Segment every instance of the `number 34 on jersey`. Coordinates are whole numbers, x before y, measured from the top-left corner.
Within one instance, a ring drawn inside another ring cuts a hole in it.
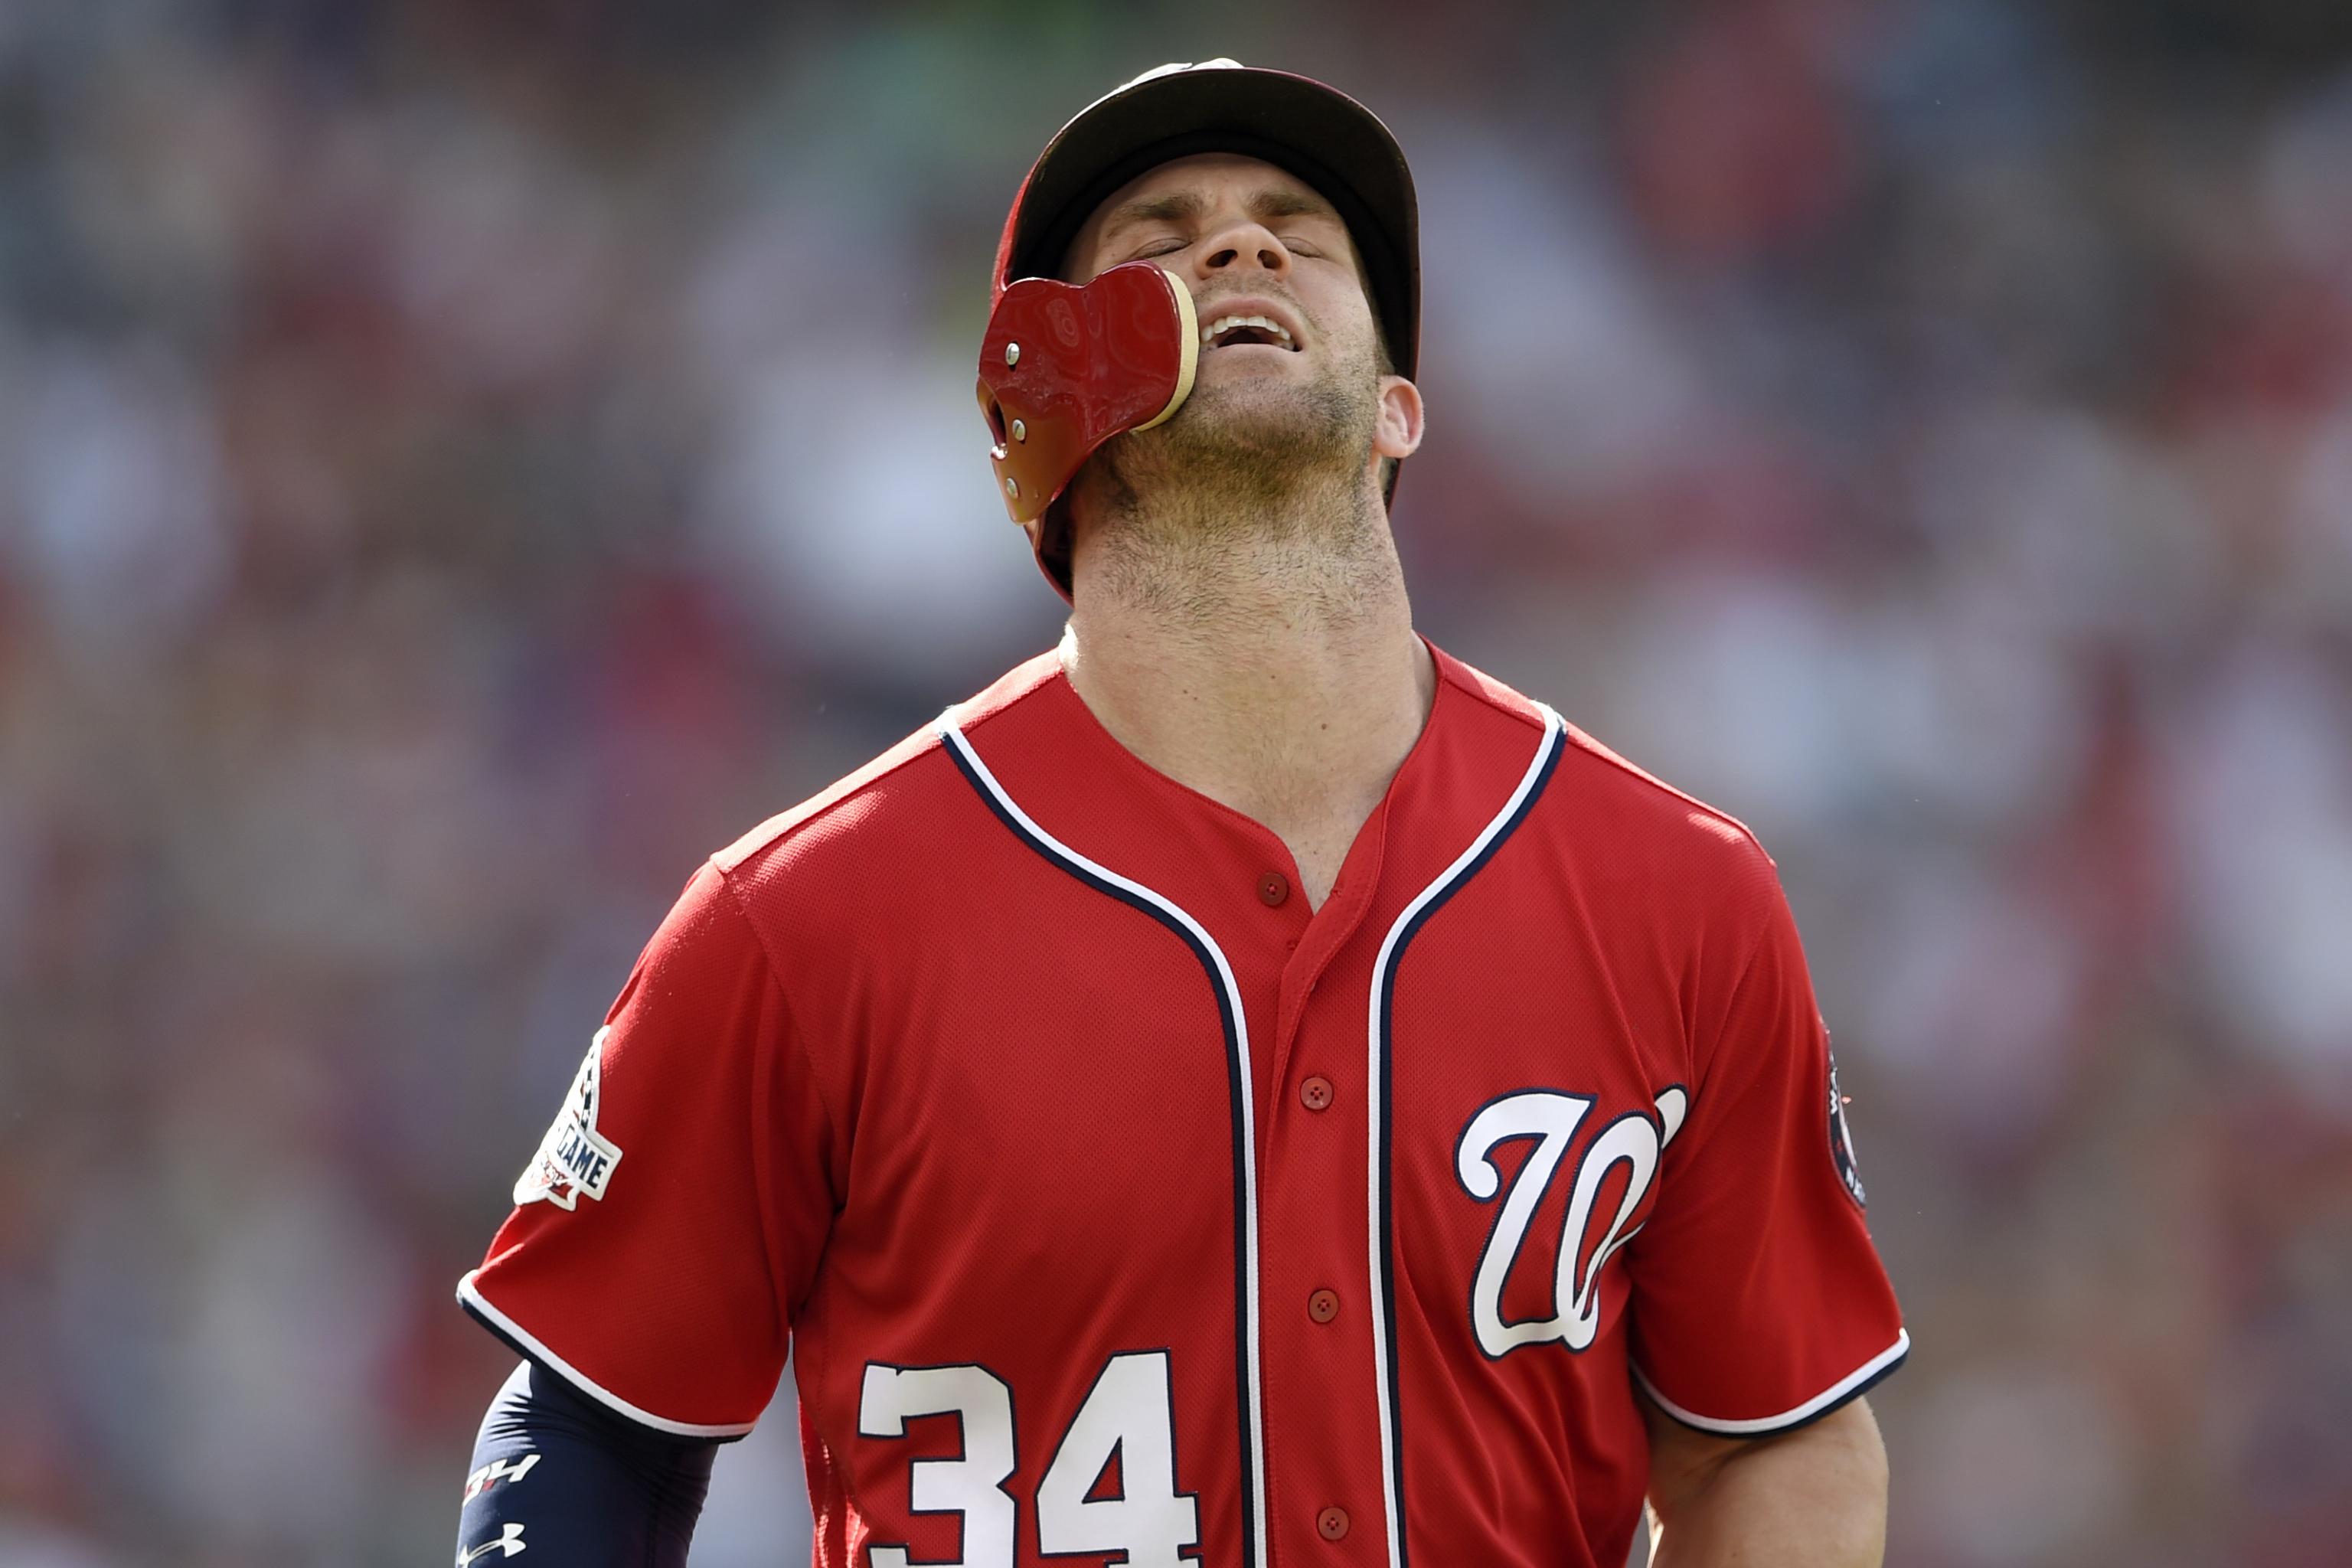
[[[1123,1552],[1130,1568],[1179,1568],[1185,1549],[1200,1543],[1197,1501],[1177,1490],[1169,1353],[1153,1350],[1111,1355],[1068,1426],[1036,1491],[1034,1523],[1038,1552],[1045,1556]],[[1012,1388],[980,1364],[899,1367],[872,1363],[865,1371],[859,1416],[861,1436],[904,1438],[910,1420],[952,1415],[961,1425],[961,1457],[913,1460],[908,1491],[913,1512],[961,1514],[963,1545],[959,1568],[983,1568],[1014,1562],[1020,1510],[1005,1485],[1018,1466]],[[874,1544],[868,1549],[873,1568],[912,1568],[905,1545]]]

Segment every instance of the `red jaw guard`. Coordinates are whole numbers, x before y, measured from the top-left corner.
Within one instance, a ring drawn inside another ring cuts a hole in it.
[[[1192,389],[1199,352],[1197,321],[1189,290],[1172,274],[1144,260],[1111,268],[1081,287],[1037,277],[1007,286],[993,309],[981,348],[977,397],[996,442],[990,454],[1009,514],[1035,538],[1039,521],[1090,455],[1115,434],[1155,426],[1173,415]]]

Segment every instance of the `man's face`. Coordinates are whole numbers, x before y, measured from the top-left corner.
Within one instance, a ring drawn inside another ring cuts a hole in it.
[[[1063,278],[1082,284],[1116,264],[1147,259],[1176,274],[1191,289],[1204,342],[1192,396],[1166,427],[1170,456],[1312,463],[1325,457],[1369,466],[1391,385],[1410,386],[1382,371],[1374,314],[1348,229],[1332,205],[1309,185],[1272,164],[1238,155],[1203,154],[1160,164],[1110,196],[1089,216],[1065,258]]]

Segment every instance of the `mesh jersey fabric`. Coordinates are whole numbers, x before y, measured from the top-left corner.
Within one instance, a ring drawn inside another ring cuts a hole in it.
[[[1429,723],[1316,910],[1276,835],[1146,766],[1105,732],[1045,654],[858,773],[712,858],[648,947],[600,1036],[595,1133],[619,1152],[598,1195],[520,1202],[460,1294],[484,1322],[617,1409],[673,1430],[730,1436],[755,1421],[794,1345],[819,1563],[847,1563],[878,1543],[948,1562],[1012,1518],[1011,1561],[1045,1562],[1055,1467],[1117,1367],[1161,1369],[1164,1435],[1195,1547],[1210,1560],[1617,1564],[1638,1521],[1647,1458],[1634,1379],[1677,1416],[1714,1432],[1767,1433],[1818,1417],[1893,1369],[1907,1346],[1895,1297],[1832,1152],[1828,1046],[1776,870],[1744,826],[1638,771],[1509,688],[1433,649],[1441,679]],[[877,1388],[929,1367],[1002,1392],[1007,1474],[970,1488],[980,1408],[877,1424]],[[947,1495],[982,1499],[977,1514],[927,1510]]]

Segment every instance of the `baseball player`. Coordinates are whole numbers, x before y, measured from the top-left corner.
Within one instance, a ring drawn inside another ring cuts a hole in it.
[[[525,1359],[490,1408],[466,1488],[457,1563],[682,1563],[716,1447],[752,1427],[793,1347],[817,1564],[1617,1568],[1649,1500],[1661,1563],[1874,1564],[1883,1542],[1885,1458],[1862,1393],[1902,1362],[1909,1342],[1867,1230],[1824,1029],[1774,866],[1742,825],[1622,762],[1547,708],[1437,650],[1412,632],[1385,502],[1420,437],[1417,209],[1402,153],[1376,117],[1328,86],[1219,59],[1139,77],[1064,126],[1029,173],[1003,229],[978,389],[1001,493],[1072,610],[1065,638],[861,770],[709,858],[652,939],[591,1047],[485,1260],[458,1288],[464,1308]]]

